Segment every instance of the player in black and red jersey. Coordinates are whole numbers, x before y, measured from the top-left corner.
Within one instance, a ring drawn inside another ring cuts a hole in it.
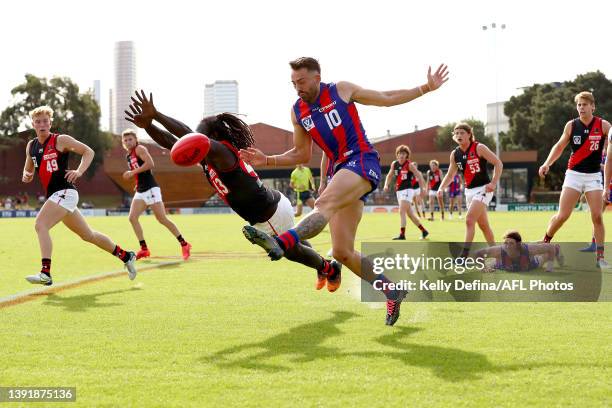
[[[28,183],[32,181],[36,170],[46,193],[47,199],[38,213],[35,223],[35,229],[38,236],[42,260],[42,267],[40,273],[25,277],[32,284],[52,285],[51,268],[52,242],[48,231],[61,221],[84,240],[93,244],[121,259],[127,267],[129,278],[133,280],[137,274],[134,264],[136,257],[134,253],[125,251],[115,244],[105,235],[91,229],[77,208],[79,196],[74,184],[89,167],[94,157],[94,153],[92,149],[68,135],[51,133],[53,110],[47,106],[39,106],[29,113],[37,137],[28,142],[26,149],[26,158],[23,172],[22,181]],[[82,156],[80,164],[76,170],[68,170],[68,158],[70,151]]]
[[[429,233],[422,225],[419,219],[415,214],[412,207],[412,203],[416,188],[414,182],[415,179],[418,185],[425,187],[425,182],[421,173],[409,159],[411,153],[409,147],[405,145],[401,145],[396,148],[396,160],[391,163],[390,169],[386,177],[384,187],[385,192],[389,192],[391,181],[395,178],[394,184],[399,207],[400,221],[401,221],[400,230],[400,235],[392,239],[395,240],[405,240],[406,214],[413,223],[421,232],[421,239],[425,239]]]
[[[489,224],[487,213],[487,208],[493,196],[497,182],[501,176],[503,165],[500,159],[486,146],[476,141],[471,127],[466,123],[459,123],[454,127],[453,138],[458,145],[451,153],[449,168],[438,190],[438,197],[442,196],[445,188],[449,185],[458,171],[462,172],[464,180],[467,211],[466,218],[465,246],[461,256],[467,256],[475,234],[475,226],[478,225],[489,245],[494,245],[495,241],[493,232]],[[490,179],[487,170],[487,163],[491,163],[494,167],[493,180]]]
[[[431,215],[429,219],[430,221],[434,221],[434,198],[437,198],[438,203],[441,214],[441,220],[444,220],[444,204],[443,195],[438,195],[438,191],[443,177],[443,173],[439,167],[439,162],[436,160],[431,160],[429,164],[430,168],[427,172],[427,184],[429,200],[429,207]]]
[[[135,188],[136,192],[132,201],[129,214],[129,220],[139,241],[141,248],[136,255],[137,259],[149,257],[150,254],[139,219],[140,215],[150,206],[158,222],[166,227],[176,238],[181,246],[182,255],[184,260],[189,259],[191,246],[182,236],[176,225],[167,217],[165,207],[162,199],[161,190],[151,171],[154,166],[153,160],[146,147],[138,143],[136,131],[132,129],[128,129],[122,132],[122,145],[128,153],[126,157],[129,170],[123,173],[123,179],[135,178],[136,182]]]
[[[544,237],[544,242],[550,242],[555,234],[570,216],[581,194],[585,194],[590,210],[593,229],[597,247],[596,266],[607,269],[608,265],[604,258],[605,231],[602,216],[603,185],[600,166],[602,153],[607,135],[611,126],[609,122],[594,115],[595,107],[595,100],[591,92],[584,91],[577,94],[574,98],[579,117],[567,122],[562,135],[558,142],[553,146],[546,160],[539,170],[540,177],[544,178],[548,172],[550,167],[561,155],[566,146],[570,144],[572,152],[568,163],[559,203],[559,209],[556,215],[551,218]]]
[[[205,117],[197,127],[197,132],[210,136],[210,150],[201,164],[208,181],[216,190],[219,196],[242,218],[254,227],[272,235],[281,234],[294,226],[294,212],[289,200],[279,191],[270,189],[264,185],[251,166],[239,158],[238,149],[254,146],[254,141],[250,127],[237,117],[228,113]],[[179,138],[193,131],[185,124],[155,110],[151,95],[148,99],[142,90],[130,107],[131,111],[125,119],[144,129],[160,146],[170,149]],[[335,292],[341,284],[341,266],[338,262],[326,260],[310,247],[309,243],[302,243],[294,247],[286,257],[290,260],[314,268],[317,272],[316,290],[320,290],[327,284],[328,291]],[[153,125],[152,120],[159,122],[166,130]]]

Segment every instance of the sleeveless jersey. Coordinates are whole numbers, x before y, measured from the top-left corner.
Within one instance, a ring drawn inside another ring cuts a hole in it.
[[[52,133],[43,144],[39,143],[38,138],[33,139],[30,147],[29,154],[33,162],[46,193],[47,198],[57,191],[67,189],[76,189],[74,185],[68,182],[65,177],[68,166],[69,152],[62,153],[56,149],[56,145],[59,134]]]
[[[458,145],[454,151],[454,160],[458,168],[463,174],[466,188],[476,188],[490,183],[490,179],[487,170],[487,161],[478,155],[477,150],[478,142],[471,142],[467,150],[464,153]]]
[[[300,98],[295,103],[293,107],[295,115],[297,121],[312,138],[315,143],[322,149],[334,165],[341,163],[355,155],[375,151],[368,140],[354,102],[345,103],[339,95],[335,84],[320,83],[320,92],[318,98],[313,104],[309,104]]]
[[[135,190],[138,192],[144,192],[154,187],[158,187],[156,180],[154,179],[151,169],[140,173],[135,174],[136,182]],[[134,170],[142,166],[144,162],[136,153],[135,148],[130,151],[130,152],[126,157],[128,164],[129,170]]]
[[[441,171],[438,169],[435,171],[428,170],[429,185],[429,189],[435,191],[437,191],[440,185],[442,180],[441,175]]]
[[[538,261],[534,258],[530,257],[528,248],[527,244],[522,243],[520,250],[520,256],[516,259],[512,259],[505,250],[501,247],[501,260],[496,263],[496,269],[500,269],[509,271],[513,272],[528,271],[535,268],[539,267]]]
[[[589,125],[584,125],[578,117],[572,121],[570,139],[570,144],[572,152],[568,164],[568,169],[578,172],[585,173],[596,173],[600,171],[601,157],[605,141],[605,136],[602,129],[602,118],[594,116]]]
[[[410,160],[405,160],[404,164],[400,164],[397,160],[392,162],[391,166],[391,170],[393,171],[396,178],[395,185],[396,191],[401,191],[406,189],[413,188],[413,180],[416,178],[409,168]]]
[[[460,176],[456,174],[453,178],[453,179],[449,185],[449,193],[455,193],[460,191]]]
[[[222,200],[228,205],[242,218],[252,225],[267,221],[274,215],[280,198],[280,193],[265,186],[251,166],[239,158],[238,152],[229,142],[221,141],[224,145],[232,151],[237,160],[232,168],[225,170],[218,170],[204,159],[202,163],[205,174],[209,182],[215,189]]]

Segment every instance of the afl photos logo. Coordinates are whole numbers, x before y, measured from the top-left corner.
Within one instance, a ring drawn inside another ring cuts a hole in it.
[[[309,131],[315,127],[314,123],[311,116],[310,115],[306,117],[302,119],[301,118],[302,125],[306,131]]]

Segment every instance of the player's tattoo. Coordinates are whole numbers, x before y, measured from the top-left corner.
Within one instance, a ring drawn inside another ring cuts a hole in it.
[[[322,214],[316,211],[314,211],[309,214],[301,221],[296,225],[295,230],[301,240],[308,239],[314,237],[320,233],[324,228],[327,225],[328,221]]]

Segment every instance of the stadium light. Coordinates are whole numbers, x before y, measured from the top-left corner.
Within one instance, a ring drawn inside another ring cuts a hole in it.
[[[506,29],[506,24],[502,24],[498,27],[496,23],[494,22],[489,25],[483,25],[481,30],[486,31],[491,30],[493,37],[494,68],[495,76],[495,108],[496,116],[495,135],[496,153],[497,157],[501,159],[500,154],[499,127],[499,104],[498,87],[499,79],[498,70],[497,51],[496,47],[497,43],[496,39],[497,35],[497,31],[504,30]],[[500,179],[497,183],[496,190],[497,190],[496,195],[497,197],[496,204],[499,204],[501,200],[501,190]]]

